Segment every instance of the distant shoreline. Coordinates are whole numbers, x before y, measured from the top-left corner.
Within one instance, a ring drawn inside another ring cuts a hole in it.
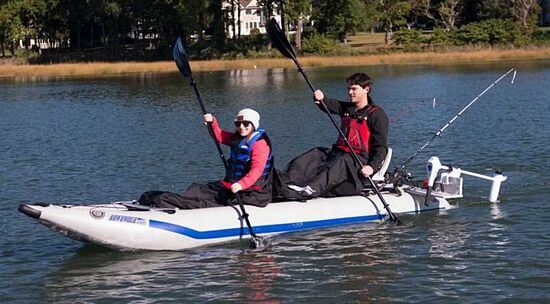
[[[520,49],[478,49],[459,51],[400,53],[350,56],[306,56],[298,58],[304,67],[364,66],[369,65],[396,64],[440,64],[486,62],[516,60],[550,59],[550,46],[532,47]],[[106,62],[57,64],[45,65],[14,65],[10,64],[0,65],[0,80],[46,80],[53,78],[107,77],[120,75],[151,74],[173,73],[177,71],[174,61],[160,61],[158,62],[124,62],[110,63]],[[250,58],[252,59],[191,61],[191,69],[195,72],[235,70],[285,68],[294,68],[293,62],[285,58]]]

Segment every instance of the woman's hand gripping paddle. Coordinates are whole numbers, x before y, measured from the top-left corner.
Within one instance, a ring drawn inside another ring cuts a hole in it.
[[[288,40],[284,35],[279,25],[273,17],[267,24],[267,33],[273,45],[286,57],[292,60],[310,88],[313,93],[316,90],[311,81],[303,69],[296,57],[296,55]],[[362,169],[363,164],[354,151],[344,133],[330,113],[324,101],[319,101],[334,126],[337,130],[347,146],[349,147],[353,158]],[[400,224],[400,222],[396,215],[392,212],[389,206],[383,197],[378,188],[369,175],[367,179],[382,203],[388,214],[390,222]]]
[[[173,59],[174,59],[178,69],[185,78],[188,78],[198,100],[203,114],[207,114],[207,111],[203,102],[195,81],[192,76],[192,72],[190,67],[188,54],[183,44],[181,37],[178,37],[173,47]],[[251,239],[250,246],[252,249],[263,250],[269,247],[271,242],[270,239],[259,236],[254,233],[253,228],[249,220],[249,216],[245,209],[240,196],[239,193],[235,193],[235,197],[240,208],[242,216],[245,220]],[[230,171],[227,161],[219,144],[213,135],[213,130],[211,124],[207,124],[208,130],[215,143],[219,155],[223,163],[227,175],[233,183],[233,176]]]

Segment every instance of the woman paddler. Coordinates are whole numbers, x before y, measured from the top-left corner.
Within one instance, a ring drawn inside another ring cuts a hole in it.
[[[163,208],[173,208],[188,209],[226,206],[234,203],[235,195],[240,195],[242,202],[249,205],[264,207],[272,201],[272,183],[273,159],[271,143],[265,131],[259,127],[260,117],[259,113],[254,110],[246,108],[239,111],[234,121],[236,129],[233,133],[219,128],[217,119],[210,113],[204,114],[204,124],[211,124],[215,141],[230,146],[230,156],[228,162],[228,172],[223,180],[209,182],[205,184],[198,184],[194,183],[184,192],[180,194],[160,191],[151,191],[143,193],[137,202],[143,205],[148,205]]]

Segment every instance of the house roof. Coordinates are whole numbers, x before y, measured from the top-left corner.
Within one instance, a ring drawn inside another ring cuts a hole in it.
[[[249,5],[254,1],[252,0],[239,0],[239,4],[243,7],[247,7]]]
[[[239,4],[243,7],[247,7],[252,1],[253,0],[239,0]]]

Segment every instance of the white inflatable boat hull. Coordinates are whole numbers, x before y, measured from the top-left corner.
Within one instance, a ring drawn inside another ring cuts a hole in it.
[[[20,211],[38,220],[43,224],[73,239],[97,244],[111,248],[125,250],[180,250],[237,240],[241,237],[241,224],[238,208],[224,207],[187,210],[163,210],[131,205],[131,202],[114,202],[108,204],[94,205],[21,204]],[[387,214],[385,209],[375,194],[366,197],[358,196],[313,199],[306,202],[289,202],[273,203],[264,208],[245,206],[255,233],[259,235],[268,235],[363,222],[371,222],[384,220]],[[445,198],[434,196],[426,206],[424,202],[424,191],[415,191],[415,189],[407,189],[399,195],[385,191],[383,196],[393,212],[397,214],[415,213],[432,210],[444,210],[452,207]],[[243,237],[248,237],[248,230],[243,222]]]

